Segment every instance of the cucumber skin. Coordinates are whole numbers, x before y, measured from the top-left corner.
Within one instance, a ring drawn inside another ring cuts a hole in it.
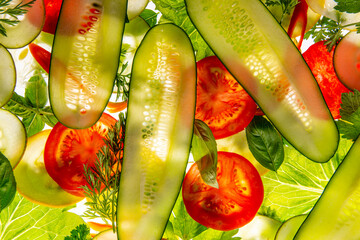
[[[308,216],[305,221],[301,226],[293,240],[327,240],[331,239],[348,240],[356,240],[360,239],[360,209],[359,211],[360,203],[360,137],[354,143],[345,158],[339,166],[325,188],[321,196]]]
[[[327,162],[336,152],[339,140],[339,133],[325,102],[316,81],[304,60],[294,44],[283,29],[277,22],[261,1],[254,1],[236,0],[230,1],[198,0],[185,0],[186,7],[191,20],[199,32],[215,53],[237,80],[252,97],[282,135],[298,150],[304,155],[315,162]],[[300,104],[295,101],[289,101],[290,97],[296,97]],[[238,17],[237,21],[230,19]]]
[[[60,13],[59,21],[56,29],[51,60],[49,78],[49,93],[50,101],[54,114],[61,123],[69,128],[80,129],[90,127],[97,122],[105,108],[111,96],[119,64],[121,46],[126,17],[127,0],[79,0],[75,1],[71,0],[64,0]],[[83,15],[91,15],[89,8],[91,8],[90,2],[100,4],[101,12],[97,21],[93,21],[93,26],[84,34],[79,34],[79,29],[82,28],[83,19]]]
[[[196,63],[193,48],[186,34],[179,28],[172,24],[161,24],[150,29],[136,52],[133,64],[128,106],[128,111],[126,127],[124,157],[118,198],[117,213],[118,238],[123,240],[152,239],[161,239],[165,227],[180,190],[187,164],[192,136],[195,112],[196,80]],[[164,68],[151,69],[157,62],[153,60],[161,58],[165,56],[155,54],[163,50],[162,43],[168,43],[176,50],[170,50],[169,54],[175,57],[170,59],[178,64],[169,64],[170,67],[179,67],[179,71],[167,71],[171,85],[175,85],[171,94],[166,95],[165,87],[169,83],[161,84],[161,80],[155,81],[155,74]],[[150,116],[157,111],[159,112],[155,118],[152,133],[148,133],[145,142],[143,129],[147,129],[146,116]],[[168,139],[157,146],[160,150],[152,150],[148,148],[156,146],[154,142],[160,136]],[[168,119],[162,114],[169,110]],[[156,189],[146,190],[149,185]],[[166,103],[174,104],[167,108]],[[162,132],[166,132],[166,136],[161,136]],[[149,139],[150,146],[146,146]],[[154,183],[157,185],[151,185],[147,183]],[[165,149],[160,149],[165,145]],[[179,72],[179,75],[173,73]]]

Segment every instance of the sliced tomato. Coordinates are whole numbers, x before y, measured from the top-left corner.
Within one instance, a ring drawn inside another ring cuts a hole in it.
[[[333,59],[334,49],[329,52],[326,45],[325,46],[323,41],[316,43],[309,47],[307,51],[304,52],[303,56],[305,60],[309,66],[319,85],[322,93],[334,119],[340,118],[340,114],[339,112],[341,101],[341,94],[345,92],[350,92],[350,90],[343,85],[338,78],[335,72],[333,64]]]
[[[45,49],[34,43],[30,43],[29,45],[29,49],[31,53],[34,58],[43,69],[48,73],[49,73],[50,65],[51,53]]]
[[[255,216],[262,203],[264,195],[264,190],[261,178],[255,167],[245,158],[237,154],[229,152],[218,152],[217,179],[219,185],[218,189],[207,185],[202,179],[196,163],[194,163],[184,178],[182,191],[183,199],[186,209],[189,214],[194,220],[207,227],[219,230],[226,231],[238,228],[243,226],[250,222]]]
[[[254,101],[228,71],[216,56],[209,56],[197,62],[197,92],[196,113],[195,118],[204,121],[212,131],[215,139],[219,139],[227,137],[237,133],[241,131],[250,123],[254,116],[257,109],[257,105]]]
[[[55,33],[56,28],[59,16],[59,14],[63,0],[44,0],[46,15],[45,22],[42,31],[53,34]]]
[[[72,194],[78,196],[85,196],[81,187],[86,185],[86,181],[84,177],[84,165],[88,165],[90,167],[94,166],[98,151],[105,145],[104,140],[109,128],[116,123],[116,119],[108,114],[104,113],[103,114],[99,121],[91,127],[86,129],[71,129],[66,127],[60,123],[57,123],[52,130],[46,143],[44,153],[45,166],[48,173],[63,189]]]

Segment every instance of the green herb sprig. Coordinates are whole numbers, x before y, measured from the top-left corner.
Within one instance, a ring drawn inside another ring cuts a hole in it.
[[[13,0],[0,0],[0,34],[4,36],[7,36],[5,25],[13,26],[20,22],[19,17],[27,13],[29,9],[36,0],[33,0],[27,3],[22,4],[24,3],[21,2],[13,7],[9,7],[12,1]]]
[[[88,200],[86,204],[89,208],[84,212],[84,217],[93,218],[102,218],[107,224],[110,220],[114,230],[115,230],[116,215],[117,197],[119,186],[122,159],[122,155],[124,144],[123,144],[125,133],[125,116],[122,112],[119,116],[119,121],[111,128],[110,128],[104,141],[105,145],[97,154],[97,158],[94,167],[84,166],[85,173],[84,173],[87,184],[82,187]]]
[[[298,0],[266,0],[265,5],[268,6],[277,6],[275,5],[281,6],[282,11],[282,15],[280,19],[280,24],[281,24],[283,20],[286,15],[290,15],[292,10],[293,10],[298,3]]]

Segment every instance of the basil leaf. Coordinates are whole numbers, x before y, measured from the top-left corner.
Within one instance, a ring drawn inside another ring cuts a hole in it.
[[[25,126],[28,137],[29,137],[41,131],[45,127],[45,123],[42,119],[40,115],[36,113],[34,113],[29,116],[29,117],[23,119],[24,126]]]
[[[16,191],[16,185],[15,176],[14,178],[12,167],[8,159],[0,152],[0,212],[4,209],[13,201]]]
[[[196,119],[194,125],[194,132],[192,142],[192,146],[191,151],[193,155],[194,159],[198,166],[198,168],[205,183],[211,186],[218,188],[218,184],[216,179],[217,161],[217,148],[215,139],[209,127],[205,123],[200,120]]]
[[[282,138],[281,136],[268,120],[263,117],[259,116],[255,116],[251,123],[250,123],[246,129],[246,135],[250,150],[258,162],[265,167],[273,171],[277,171],[277,170],[281,165],[284,159],[284,150]]]
[[[37,74],[31,77],[27,83],[25,90],[25,97],[30,103],[33,107],[38,108],[44,108],[48,100],[47,91],[47,85],[44,79],[40,73],[37,73]]]

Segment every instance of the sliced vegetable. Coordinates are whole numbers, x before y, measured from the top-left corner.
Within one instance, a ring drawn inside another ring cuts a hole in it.
[[[119,63],[121,42],[125,22],[126,8],[126,0],[115,1],[111,0],[84,0],[78,1],[68,0],[64,0],[56,31],[52,53],[49,84],[50,102],[55,115],[63,125],[73,128],[87,128],[93,125],[100,117],[111,95],[117,70]]]
[[[20,194],[32,202],[42,205],[52,207],[63,207],[72,205],[82,200],[83,198],[74,196],[65,191],[50,177],[45,168],[44,161],[44,150],[46,141],[51,131],[52,130],[46,130],[29,137],[26,150],[19,164],[14,171],[15,178],[17,182],[17,189]]]
[[[32,55],[42,68],[48,73],[49,73],[50,65],[51,53],[45,49],[34,43],[30,43],[29,45],[29,49]]]
[[[351,89],[355,89],[360,90],[360,34],[355,32],[350,32],[342,39],[336,47],[334,53],[334,68],[337,75],[342,83],[346,86]]]
[[[315,239],[319,240],[332,239],[360,239],[359,225],[360,215],[359,207],[360,203],[360,137],[354,143],[345,158],[339,166],[325,188],[325,189],[321,196],[295,236],[294,240],[302,240]]]
[[[127,116],[124,155],[117,209],[117,230],[119,239],[135,240],[160,239],[164,230],[170,214],[179,192],[188,160],[193,129],[195,108],[196,70],[195,58],[192,46],[186,34],[179,28],[172,24],[162,24],[154,27],[148,32],[136,53],[134,61],[130,86],[130,91]]]
[[[140,14],[146,7],[149,1],[150,0],[128,0],[127,12],[127,16],[129,20],[131,20],[140,15]]]
[[[275,240],[293,240],[296,233],[306,218],[308,216],[304,214],[305,215],[298,215],[289,219],[283,223],[276,234]]]
[[[8,160],[9,160],[13,170],[17,165],[21,159],[25,150],[26,146],[27,139],[25,127],[21,121],[17,116],[6,110],[0,108],[0,152],[5,155]]]
[[[274,125],[285,138],[301,152],[313,161],[322,162],[327,162],[336,150],[339,138],[337,129],[314,78],[310,70],[302,58],[301,55],[288,36],[266,8],[260,1],[248,1],[244,0],[224,1],[186,0],[187,10],[192,21],[204,38],[227,68],[252,97]]]
[[[58,20],[61,7],[63,0],[44,0],[44,2],[46,13],[45,21],[42,30],[43,31],[47,33],[54,34],[55,32]]]
[[[15,88],[16,80],[16,71],[14,62],[12,57],[8,50],[3,46],[0,43],[0,56],[1,60],[0,69],[0,86],[1,84],[0,93],[0,107],[1,107],[7,103],[10,99]]]
[[[76,196],[84,197],[82,186],[86,185],[86,181],[84,175],[84,165],[88,165],[90,167],[94,166],[97,152],[105,145],[103,140],[107,133],[109,128],[116,123],[116,119],[109,115],[104,113],[97,123],[91,127],[86,129],[70,129],[60,123],[57,123],[52,130],[45,145],[44,156],[45,167],[50,176],[66,191]]]
[[[36,38],[40,33],[44,23],[45,19],[45,11],[44,4],[43,0],[12,0],[14,1],[9,1],[10,3],[9,7],[15,6],[19,4],[24,5],[29,5],[23,8],[28,11],[20,18],[18,23],[14,25],[6,25],[6,36],[0,35],[0,43],[8,48],[20,48],[25,46]]]
[[[210,56],[197,62],[197,90],[196,113],[195,117],[205,122],[210,128],[216,140],[227,137],[237,133],[241,131],[250,123],[254,116],[257,109],[257,106],[255,102],[231,75],[216,56]]]
[[[321,91],[334,119],[340,119],[340,115],[339,111],[341,103],[341,94],[346,92],[350,92],[350,90],[344,86],[338,78],[335,72],[333,63],[334,55],[334,48],[329,52],[323,40],[314,44],[309,47],[303,54],[304,58],[311,70],[320,87]]]
[[[242,227],[251,221],[255,216],[263,200],[264,192],[262,181],[259,174],[254,166],[246,159],[238,154],[227,152],[218,152],[217,177],[219,188],[215,188],[208,185],[202,180],[197,164],[194,163],[184,178],[182,192],[183,200],[187,211],[192,218],[204,226],[218,230],[227,231]]]

